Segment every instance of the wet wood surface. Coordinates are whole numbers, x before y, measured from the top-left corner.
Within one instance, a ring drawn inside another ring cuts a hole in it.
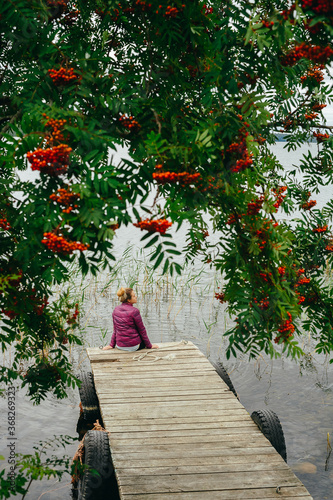
[[[109,434],[110,448],[121,499],[130,500],[249,500],[277,499],[312,500],[310,494],[254,423],[246,410],[219,376],[212,365],[192,342],[159,343],[160,349],[127,352],[116,349],[105,351],[95,348],[88,348],[87,352],[90,360],[104,425]]]

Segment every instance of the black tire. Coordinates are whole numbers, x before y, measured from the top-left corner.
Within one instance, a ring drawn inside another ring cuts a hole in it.
[[[218,374],[224,382],[225,382],[229,389],[236,397],[239,400],[238,394],[237,393],[229,376],[226,370],[223,365],[220,361],[217,362],[212,364]]]
[[[95,388],[92,372],[85,372],[80,375],[81,385],[79,389],[80,397],[82,405],[84,418],[87,423],[91,424],[95,423],[98,418],[99,421],[102,425],[102,421],[99,407],[99,403]]]
[[[119,495],[110,453],[109,439],[107,433],[103,431],[94,431],[90,430],[86,434],[84,442],[84,456],[83,463],[90,468],[84,472],[82,476],[78,481],[77,500],[119,500]],[[100,475],[92,474],[91,469],[96,470]]]
[[[287,454],[285,440],[283,430],[279,419],[275,412],[266,408],[265,410],[258,410],[254,411],[251,415],[252,420],[253,420],[264,435],[270,442],[272,445],[285,461],[287,462]]]

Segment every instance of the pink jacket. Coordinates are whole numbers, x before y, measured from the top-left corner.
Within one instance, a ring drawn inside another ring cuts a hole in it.
[[[116,307],[113,312],[113,323],[114,329],[110,344],[111,347],[115,347],[116,343],[120,347],[129,347],[140,344],[143,341],[146,347],[150,349],[152,345],[147,335],[139,310],[133,307],[133,304],[127,303],[125,302]]]

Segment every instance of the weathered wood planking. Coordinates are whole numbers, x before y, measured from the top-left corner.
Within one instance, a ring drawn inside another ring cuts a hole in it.
[[[248,413],[217,374],[208,360],[191,342],[185,343],[174,342],[160,344],[160,350],[129,352],[117,350],[103,351],[97,348],[88,348],[87,352],[90,360],[104,425],[109,433],[111,451],[121,498],[125,500],[224,500],[250,500],[277,499],[312,500],[310,494],[253,422]]]

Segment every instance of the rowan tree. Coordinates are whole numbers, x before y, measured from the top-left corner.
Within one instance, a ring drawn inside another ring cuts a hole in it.
[[[1,106],[0,279],[2,322],[1,342],[3,352],[13,343],[15,350],[12,367],[1,367],[1,378],[7,382],[19,377],[37,402],[51,389],[59,397],[66,396],[66,384],[76,384],[67,355],[68,344],[81,342],[73,332],[79,311],[65,294],[57,301],[52,298],[52,286],[68,281],[71,262],[77,262],[83,274],[113,266],[113,237],[119,226],[132,224],[142,230],[146,246],[154,249],[150,261],[164,273],[181,273],[181,265],[172,259],[181,254],[187,264],[198,258],[220,271],[224,286],[215,292],[217,300],[227,303],[229,313],[236,316],[235,324],[226,334],[229,340],[228,355],[243,351],[254,357],[262,351],[274,356],[277,343],[292,357],[302,353],[294,335],[305,330],[312,334],[317,352],[330,353],[333,348],[332,292],[323,275],[332,262],[333,238],[330,225],[333,213],[333,202],[317,211],[315,197],[321,186],[333,183],[331,127],[324,122],[323,109],[331,101],[332,89],[325,81],[333,55],[331,43],[333,8],[330,0],[300,0],[294,4],[279,0],[239,1],[119,0],[13,0],[0,5],[1,41]],[[269,147],[277,141],[277,132],[286,136],[288,149],[294,149],[314,138],[318,145],[315,155],[308,151],[295,171],[284,169]],[[187,247],[178,250],[170,235],[170,225],[177,229],[187,222]],[[125,146],[129,156],[116,165],[109,151]],[[36,181],[22,181],[19,172],[31,169],[39,173]],[[283,215],[297,212],[297,221],[283,222]],[[211,226],[219,242],[210,244]],[[20,366],[24,359],[30,364],[27,370]],[[156,194],[151,205],[147,199],[150,193]]]

